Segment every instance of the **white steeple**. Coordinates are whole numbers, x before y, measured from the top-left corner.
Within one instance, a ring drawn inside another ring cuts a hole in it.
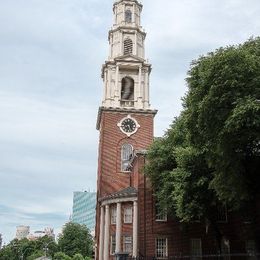
[[[114,23],[109,33],[109,38],[110,50],[108,59],[102,69],[102,77],[104,81],[104,94],[102,103],[103,107],[141,109],[150,109],[149,98],[149,75],[151,70],[151,66],[145,59],[145,47],[144,45],[146,34],[140,24],[142,8],[142,5],[136,0],[119,0],[114,3],[113,9],[114,15]]]

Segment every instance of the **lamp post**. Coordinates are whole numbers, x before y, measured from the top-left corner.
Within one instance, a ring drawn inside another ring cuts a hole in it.
[[[49,241],[49,242],[44,244],[44,248],[43,249],[45,253],[45,257],[47,257],[48,245],[54,241]]]
[[[27,250],[31,248],[30,247],[26,247],[28,248],[24,248],[26,249],[24,250],[21,249],[21,260],[24,260],[24,256]]]

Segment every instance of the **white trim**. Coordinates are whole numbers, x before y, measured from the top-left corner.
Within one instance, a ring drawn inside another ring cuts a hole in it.
[[[133,250],[133,237],[130,235],[124,235],[123,238],[123,252],[127,253],[132,254]],[[129,251],[126,250],[126,244],[131,245],[131,250]],[[130,243],[128,240],[128,243],[126,243],[126,238],[131,238],[131,239]]]
[[[121,202],[132,202],[137,201],[137,196],[133,196],[135,197],[118,198],[114,199],[109,199],[102,202],[101,205],[102,206],[108,205]]]
[[[124,208],[124,224],[132,224],[133,222],[133,207],[132,206],[128,206]],[[131,221],[126,221],[126,212],[127,210],[131,210]]]
[[[161,236],[163,237],[158,236],[160,237],[156,237],[155,240],[155,251],[156,259],[164,259],[168,257],[168,238],[166,237]],[[166,252],[165,252],[166,254],[162,256],[157,256],[158,250],[157,243],[159,239],[164,240],[165,238],[166,244]]]
[[[113,207],[111,207],[110,222],[111,225],[116,225],[117,213],[117,209],[114,205]]]
[[[114,234],[113,233],[110,237],[110,255],[115,255],[116,252],[113,252],[112,248],[113,246],[113,237],[114,239],[115,246],[114,244],[115,248],[116,251],[116,235]]]
[[[201,259],[202,257],[202,242],[201,238],[191,238],[190,242],[191,258],[193,260]]]
[[[127,117],[122,118],[118,124],[117,125],[121,131],[121,132],[125,134],[129,137],[137,132],[137,131],[140,127],[140,126],[135,118],[131,117],[131,115],[127,115]],[[134,131],[130,133],[125,132],[122,128],[122,126],[121,128],[122,122],[126,119],[130,119],[134,121],[136,125],[136,127]]]

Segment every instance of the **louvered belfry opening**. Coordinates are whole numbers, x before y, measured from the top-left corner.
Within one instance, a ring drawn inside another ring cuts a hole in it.
[[[133,53],[133,44],[132,40],[128,38],[128,40],[127,38],[124,42],[124,55],[131,54]]]

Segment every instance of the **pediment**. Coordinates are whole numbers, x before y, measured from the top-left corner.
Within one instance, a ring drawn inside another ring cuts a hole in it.
[[[120,56],[116,58],[115,57],[115,61],[131,62],[142,62],[142,64],[145,60],[136,56],[132,55],[122,55],[124,56]]]

